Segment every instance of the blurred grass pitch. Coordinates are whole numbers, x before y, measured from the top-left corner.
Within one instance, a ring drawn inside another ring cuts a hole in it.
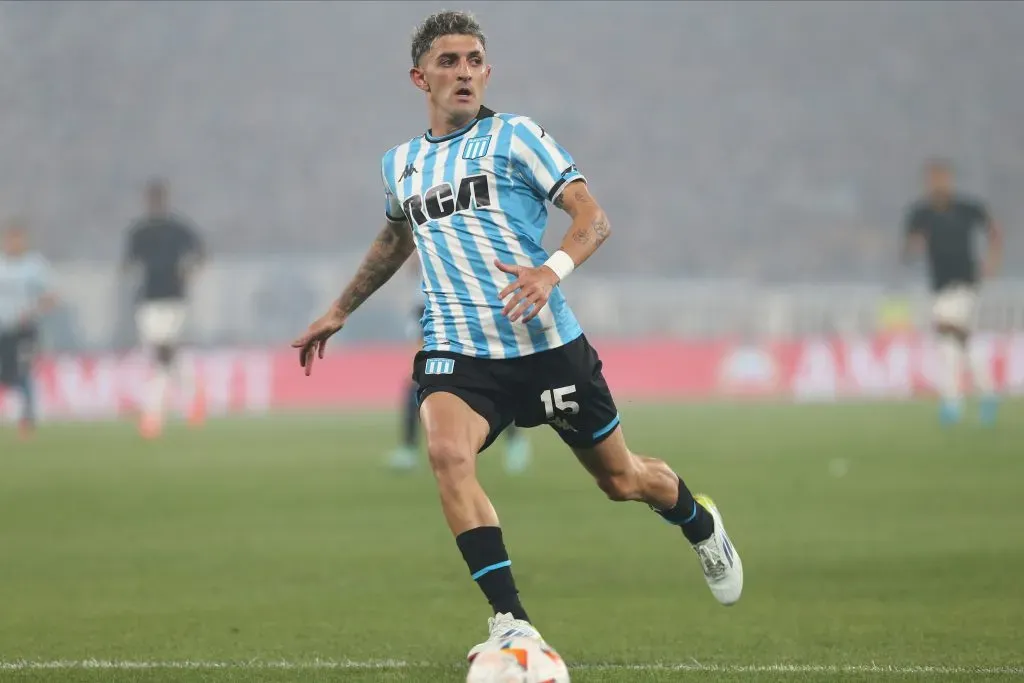
[[[514,478],[500,471],[500,442],[481,458],[481,477],[501,515],[523,601],[545,636],[573,667],[573,681],[1007,680],[1024,677],[1024,404],[1009,403],[992,430],[971,423],[940,430],[931,403],[835,406],[623,406],[623,426],[634,450],[666,458],[696,490],[709,493],[720,506],[746,566],[745,596],[737,606],[724,609],[713,600],[682,537],[643,506],[608,503],[549,430],[530,430],[537,454],[531,470]],[[428,469],[396,474],[382,467],[398,429],[393,414],[218,420],[199,433],[173,427],[161,442],[141,443],[129,425],[46,426],[35,441],[22,445],[8,431],[0,435],[0,681],[464,681],[466,649],[484,637],[487,608],[445,527]]]

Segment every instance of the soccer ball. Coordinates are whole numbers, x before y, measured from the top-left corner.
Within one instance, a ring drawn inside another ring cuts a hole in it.
[[[475,657],[469,669],[466,683],[570,683],[570,677],[566,666],[559,654],[549,646],[533,638],[516,637],[501,642],[499,648],[484,651]]]

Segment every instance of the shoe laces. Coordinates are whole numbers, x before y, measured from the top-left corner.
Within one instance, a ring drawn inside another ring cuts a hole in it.
[[[505,632],[513,627],[514,619],[508,614],[502,613],[488,619],[488,625],[491,638],[496,639],[501,637]]]
[[[709,542],[696,546],[695,550],[700,560],[704,574],[709,578],[714,579],[719,579],[727,572],[727,566],[712,536]]]

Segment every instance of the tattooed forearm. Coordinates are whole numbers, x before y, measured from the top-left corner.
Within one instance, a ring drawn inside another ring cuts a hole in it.
[[[610,236],[611,230],[608,218],[598,203],[590,194],[584,181],[577,180],[570,183],[554,201],[554,205],[564,211],[572,217],[572,223],[561,244],[561,249],[572,258],[577,267],[583,264],[603,243]]]
[[[605,215],[601,213],[593,220],[592,227],[598,238],[598,244],[602,243],[607,239],[610,234],[611,230],[610,224]]]
[[[588,225],[583,225],[575,228],[572,232],[572,238],[573,242],[583,245],[594,242],[594,248],[600,246],[607,238],[610,234],[610,225],[608,220],[602,212],[592,219]]]
[[[415,248],[411,234],[407,225],[403,223],[388,223],[380,233],[371,246],[357,272],[335,304],[336,309],[345,316],[350,315],[371,295],[391,278],[403,265]]]

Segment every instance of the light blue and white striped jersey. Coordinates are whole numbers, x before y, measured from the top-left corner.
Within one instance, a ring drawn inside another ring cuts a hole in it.
[[[425,308],[422,323],[425,350],[443,350],[483,358],[509,358],[523,356],[564,345],[582,335],[582,330],[559,287],[555,287],[546,306],[530,323],[511,322],[501,313],[504,303],[497,295],[514,278],[494,267],[494,260],[528,266],[540,266],[548,257],[541,244],[547,221],[547,201],[554,201],[571,181],[583,178],[570,155],[541,126],[525,116],[497,113],[482,107],[476,119],[465,127],[441,138],[424,134],[388,151],[382,159],[386,214],[393,220],[407,219],[413,231],[420,261]]]
[[[52,278],[50,265],[42,255],[36,252],[29,252],[17,257],[0,254],[0,330],[10,330],[18,325],[23,314],[31,311],[38,305],[40,298],[51,290]]]

